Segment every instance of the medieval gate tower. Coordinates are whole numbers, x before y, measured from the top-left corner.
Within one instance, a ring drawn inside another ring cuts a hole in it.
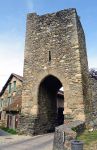
[[[67,9],[54,13],[40,16],[35,13],[28,14],[27,19],[27,25],[25,46],[24,71],[24,77],[22,99],[22,112],[21,112],[19,128],[25,133],[36,134],[45,133],[49,131],[53,130],[56,125],[57,111],[57,107],[56,96],[58,91],[62,86],[64,89],[64,121],[69,120],[67,121],[76,120],[82,120],[84,121],[87,117],[87,112],[89,111],[89,107],[88,84],[88,67],[86,49],[84,32],[78,16],[75,9]]]

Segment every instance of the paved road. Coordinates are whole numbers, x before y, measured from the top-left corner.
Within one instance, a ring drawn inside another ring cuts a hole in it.
[[[10,134],[0,129],[0,136],[9,136]]]
[[[53,134],[47,134],[49,135],[45,135],[34,137],[32,137],[28,139],[22,140],[12,143],[0,145],[0,150],[52,150],[53,144]]]

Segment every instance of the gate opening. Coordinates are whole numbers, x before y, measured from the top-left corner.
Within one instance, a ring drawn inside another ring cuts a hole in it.
[[[42,80],[42,81],[39,87],[38,102],[39,109],[40,125],[41,123],[40,128],[42,127],[48,132],[54,131],[55,127],[64,123],[64,117],[63,113],[64,109],[64,95],[63,91],[58,90],[62,87],[62,84],[59,79],[54,76],[50,75],[46,77]]]

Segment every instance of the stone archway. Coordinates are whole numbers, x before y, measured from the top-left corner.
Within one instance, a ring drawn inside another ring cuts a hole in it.
[[[62,113],[62,110],[60,114],[59,113],[57,105],[57,101],[59,101],[60,103],[60,101],[57,97],[58,92],[59,90],[62,86],[62,84],[58,78],[52,75],[49,75],[45,77],[42,81],[39,86],[38,98],[38,102],[39,110],[38,108],[39,120],[40,128],[43,128],[41,129],[45,131],[43,132],[49,132],[54,131],[56,125],[57,127],[58,125],[63,123],[64,121],[64,117]]]

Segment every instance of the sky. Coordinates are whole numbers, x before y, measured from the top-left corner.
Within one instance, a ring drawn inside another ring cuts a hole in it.
[[[25,44],[26,20],[27,13],[31,13],[35,12],[39,15],[50,13],[65,9],[72,8],[76,8],[82,24],[85,33],[87,50],[88,58],[89,68],[97,68],[97,0],[84,0],[34,0],[0,0],[0,90],[3,87],[12,72],[21,75],[23,75],[24,52]]]

